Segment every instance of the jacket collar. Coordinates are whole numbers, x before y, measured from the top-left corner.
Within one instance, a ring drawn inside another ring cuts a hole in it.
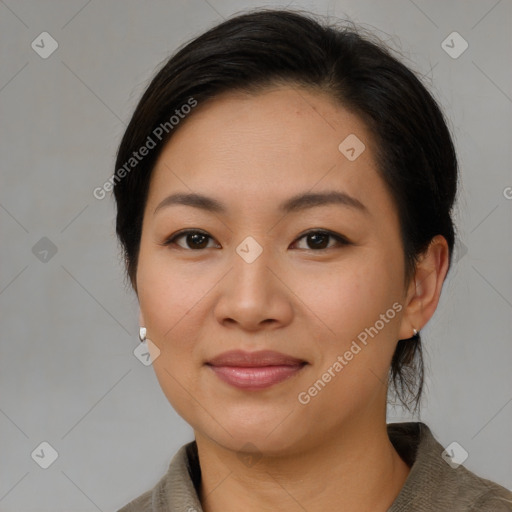
[[[441,510],[463,511],[484,509],[512,510],[502,503],[512,503],[512,494],[506,489],[493,482],[479,477],[462,466],[453,469],[443,457],[444,448],[434,437],[427,425],[421,422],[388,423],[387,428],[390,440],[401,457],[412,468],[399,494],[387,512],[404,512],[413,510],[417,512],[429,512]],[[182,446],[171,460],[168,470],[155,487],[117,512],[176,512],[203,512],[199,498],[201,473],[196,442],[192,441]],[[478,503],[479,508],[474,508],[474,503]]]
[[[402,458],[412,469],[401,492],[388,512],[398,512],[412,505],[410,494],[406,489],[415,489],[426,469],[430,473],[434,467],[435,473],[431,474],[433,478],[442,479],[444,466],[449,467],[441,457],[443,448],[434,438],[430,430],[426,424],[419,422],[407,422],[387,424],[388,434],[391,441]],[[168,471],[153,490],[152,503],[154,512],[165,512],[177,510],[187,512],[203,512],[199,498],[199,493],[201,478],[201,472],[196,442],[192,441],[182,446],[171,460]]]

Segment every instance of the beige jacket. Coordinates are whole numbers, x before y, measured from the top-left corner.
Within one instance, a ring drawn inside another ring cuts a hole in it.
[[[433,436],[426,424],[420,422],[388,423],[388,434],[395,448],[411,469],[403,488],[387,512],[471,512],[512,512],[512,492],[497,484],[477,476],[461,465],[454,468],[442,456],[444,449]],[[168,471],[155,486],[117,511],[118,512],[203,512],[198,496],[201,475],[196,443],[193,441],[180,448],[171,461]]]

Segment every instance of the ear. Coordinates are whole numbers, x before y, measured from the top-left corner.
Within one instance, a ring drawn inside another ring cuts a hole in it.
[[[437,235],[432,240],[428,248],[423,254],[417,264],[414,276],[411,280],[406,296],[399,334],[399,339],[407,339],[413,336],[413,329],[420,331],[432,317],[437,307],[449,264],[449,250],[447,241],[443,236]]]

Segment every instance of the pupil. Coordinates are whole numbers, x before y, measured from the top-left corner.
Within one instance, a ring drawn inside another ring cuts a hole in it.
[[[188,234],[189,240],[190,242],[191,240],[191,245],[196,247],[192,247],[194,248],[202,248],[202,246],[205,244],[196,243],[197,241],[197,237],[201,238],[202,236],[203,240],[204,238],[203,243],[206,238],[205,235],[203,235],[199,233]],[[197,247],[199,246],[197,245],[201,245],[201,247]]]
[[[313,246],[316,248],[318,248],[321,246],[326,245],[324,244],[326,243],[322,244],[322,238],[324,242],[328,237],[328,235],[322,234],[311,234],[313,235],[308,235],[310,236],[310,240],[313,239],[318,241],[319,237],[320,239],[320,244],[313,242]]]

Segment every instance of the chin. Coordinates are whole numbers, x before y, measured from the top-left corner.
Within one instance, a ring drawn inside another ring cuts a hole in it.
[[[275,456],[277,457],[303,450],[303,446],[300,439],[294,440],[287,431],[276,435],[269,435],[265,432],[246,432],[234,433],[232,437],[225,433],[219,436],[215,433],[211,435],[212,440],[217,444],[228,450],[238,453],[251,453],[257,456],[265,455],[266,456]]]
[[[254,414],[249,418],[230,418],[224,414],[222,421],[216,418],[220,425],[213,421],[210,417],[204,418],[194,429],[195,433],[199,432],[201,436],[208,438],[223,448],[238,452],[242,450],[248,452],[263,453],[269,455],[281,456],[299,450],[303,450],[306,435],[301,435],[296,421],[291,420],[291,417],[287,417],[280,412],[273,415],[267,415],[266,419],[260,414]]]

